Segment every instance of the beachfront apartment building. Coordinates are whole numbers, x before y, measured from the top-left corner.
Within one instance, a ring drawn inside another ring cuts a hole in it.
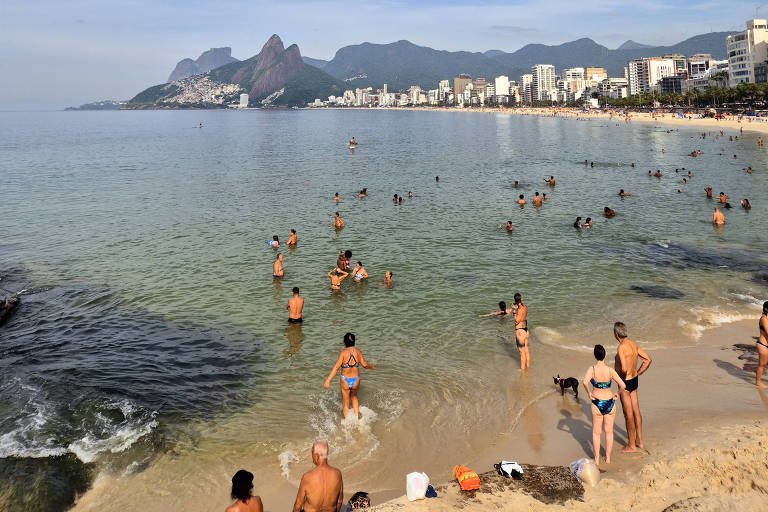
[[[606,78],[598,84],[598,91],[600,96],[616,99],[626,98],[628,95],[628,82],[626,78]]]
[[[675,60],[658,57],[648,57],[631,60],[627,63],[626,72],[628,84],[628,91],[630,95],[646,93],[656,90],[657,85],[663,77],[676,75]]]
[[[521,101],[529,104],[533,101],[532,94],[532,90],[533,74],[523,74],[521,77]]]
[[[502,75],[502,76],[495,77],[494,81],[495,95],[500,97],[509,95],[510,87],[510,82],[507,76]]]
[[[688,77],[693,77],[702,75],[708,71],[710,67],[710,62],[713,60],[711,54],[695,54],[687,58],[687,69]]]
[[[592,82],[587,85],[594,85],[599,83],[608,78],[607,70],[603,68],[599,67],[585,67],[584,78],[587,82]]]
[[[470,75],[465,74],[461,74],[453,78],[453,90],[456,101],[458,101],[459,97],[463,94],[467,85],[472,83],[472,79]]]
[[[765,19],[753,19],[746,22],[746,31],[726,36],[726,48],[729,67],[729,87],[735,87],[740,83],[756,83],[755,68],[768,60],[768,27]]]
[[[547,64],[538,64],[531,67],[532,82],[531,89],[532,100],[539,101],[550,101],[550,91],[556,91],[555,76],[555,69],[553,65]]]

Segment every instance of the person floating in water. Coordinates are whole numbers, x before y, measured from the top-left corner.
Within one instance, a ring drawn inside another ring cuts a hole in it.
[[[708,199],[712,199],[713,195],[713,190],[711,186],[708,186],[704,188],[706,195]]]
[[[653,175],[654,177],[661,178],[662,176],[662,174],[660,170],[657,170]]]
[[[336,192],[333,198],[334,201],[337,202],[340,200],[339,194],[340,193]]]
[[[304,303],[304,299],[299,295],[299,288],[295,286],[292,290],[293,296],[288,302],[286,308],[289,312],[288,323],[294,324],[303,322],[302,313]]]
[[[626,385],[615,370],[605,365],[604,361],[606,353],[605,348],[601,345],[595,345],[593,353],[597,363],[589,367],[586,372],[582,383],[592,403],[591,409],[592,415],[592,439],[595,464],[599,467],[600,461],[600,446],[601,430],[604,430],[606,439],[605,446],[605,464],[610,464],[613,445],[613,428],[616,411],[615,404],[620,395],[611,392],[611,383],[616,382],[622,392],[626,389]]]
[[[518,199],[517,202],[518,205],[522,206],[526,204],[526,202],[523,194],[520,194]]]
[[[746,210],[750,210],[751,209],[751,205],[748,199],[746,198],[745,198],[741,200],[741,207]]]
[[[618,196],[623,198],[624,197],[630,197],[631,195],[631,193],[628,193],[623,190],[625,189],[620,189]]]
[[[722,205],[726,203],[729,196],[725,194],[725,193],[721,191],[718,196],[718,199]]]
[[[384,277],[386,286],[391,287],[393,283],[392,279],[393,275],[391,271],[387,270]]]
[[[340,369],[341,373],[340,386],[342,398],[342,411],[345,419],[347,416],[350,403],[356,418],[359,418],[359,404],[357,396],[360,384],[360,377],[359,368],[362,367],[370,370],[374,370],[374,365],[367,362],[359,349],[355,348],[355,335],[349,332],[345,334],[343,339],[345,348],[340,351],[338,358],[324,384],[324,388],[328,389],[330,386],[330,381]]]
[[[350,139],[349,145],[352,147],[356,146],[358,144],[354,136]]]
[[[554,176],[550,176],[550,178],[549,179],[545,178],[544,181],[548,183],[550,187],[554,187],[556,182]]]
[[[341,218],[338,212],[334,212],[334,222],[333,226],[338,229],[345,227],[345,224]]]
[[[508,308],[505,301],[500,301],[498,304],[499,308],[498,310],[485,314],[479,316],[481,317],[498,316],[505,317],[514,312],[514,308]]]
[[[592,226],[592,218],[588,216],[583,225],[584,228],[591,228]]]
[[[542,199],[540,196],[538,190],[537,192],[536,190],[535,195],[532,201],[532,204],[537,207],[542,205]]]
[[[581,217],[579,216],[578,216],[573,224],[573,227],[577,229],[581,229],[582,227]]]
[[[291,228],[289,233],[289,237],[285,244],[288,246],[295,246],[297,243],[297,237],[295,229]]]
[[[616,215],[614,210],[606,206],[605,208],[604,206],[604,216],[607,218],[611,218],[616,216],[614,215]]]
[[[363,198],[367,196],[367,188],[362,188],[364,189],[361,189],[358,195],[359,198]]]

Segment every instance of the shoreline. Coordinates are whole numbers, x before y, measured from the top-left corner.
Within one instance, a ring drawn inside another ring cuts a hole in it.
[[[581,120],[600,119],[624,123],[625,119],[618,109],[614,111],[586,111],[579,109],[560,107],[524,107],[506,108],[502,107],[486,108],[422,107],[334,107],[312,108],[307,107],[300,110],[347,110],[445,112],[501,114],[521,115],[539,117],[556,117]],[[674,114],[667,112],[654,115],[648,112],[630,112],[630,122],[654,123],[660,125],[694,128],[716,128],[720,130],[732,130],[768,134],[768,118],[756,118],[760,121],[746,116],[741,119],[731,117],[727,119],[701,118],[678,118]]]

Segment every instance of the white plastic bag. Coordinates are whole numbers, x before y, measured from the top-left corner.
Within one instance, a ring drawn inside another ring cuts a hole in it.
[[[424,473],[416,472],[411,472],[406,477],[406,493],[408,501],[413,501],[425,498],[426,491],[430,481],[428,476]]]
[[[572,472],[582,483],[587,484],[591,487],[594,487],[600,480],[600,472],[592,459],[583,458],[569,464],[569,467]]]

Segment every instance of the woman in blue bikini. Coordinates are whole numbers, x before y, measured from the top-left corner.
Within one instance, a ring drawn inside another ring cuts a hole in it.
[[[346,419],[350,401],[356,418],[359,418],[359,406],[357,395],[360,383],[359,366],[371,370],[375,369],[373,365],[365,361],[364,357],[361,351],[355,347],[355,336],[351,333],[346,333],[344,337],[344,342],[345,348],[341,350],[334,366],[324,384],[325,389],[329,388],[331,380],[340,368],[341,374],[340,384],[342,399],[343,414]]]
[[[625,383],[613,369],[604,364],[606,352],[602,345],[595,345],[594,350],[594,355],[597,361],[595,365],[589,367],[584,377],[583,384],[592,402],[591,406],[593,425],[592,434],[595,465],[599,467],[599,462],[601,434],[601,430],[605,431],[606,438],[605,453],[605,460],[608,465],[611,461],[611,453],[613,445],[613,428],[615,416],[615,404],[618,394],[612,393],[611,388],[612,380],[616,382],[621,390],[626,389]]]

